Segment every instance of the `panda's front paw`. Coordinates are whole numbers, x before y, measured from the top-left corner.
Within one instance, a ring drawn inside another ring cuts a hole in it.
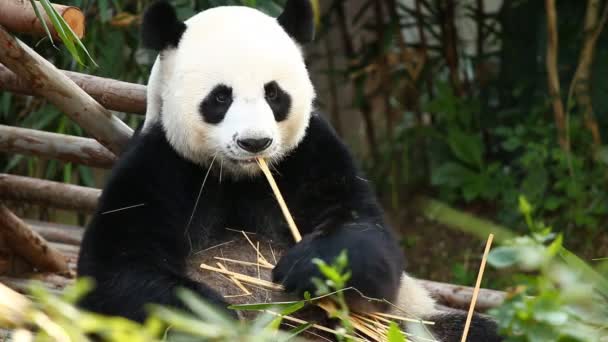
[[[313,259],[318,258],[331,265],[342,250],[346,250],[348,258],[348,268],[351,272],[351,276],[347,283],[347,287],[352,287],[368,297],[391,301],[395,299],[399,286],[399,281],[402,270],[402,257],[398,246],[389,233],[376,227],[369,230],[343,230],[324,235],[308,236],[289,250],[280,260],[273,271],[273,280],[284,285],[287,291],[302,294],[307,291],[314,295],[317,291],[312,281],[313,277],[323,278],[317,265],[313,263]],[[356,305],[360,302],[351,300],[349,304]],[[361,298],[353,293],[352,297]]]

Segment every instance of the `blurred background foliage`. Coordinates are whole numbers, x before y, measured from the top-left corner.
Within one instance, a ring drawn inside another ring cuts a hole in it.
[[[608,38],[602,30],[607,11],[605,0],[556,1],[557,25],[548,22],[545,2],[536,0],[319,0],[320,16],[316,41],[305,49],[319,97],[319,106],[357,155],[389,213],[392,224],[405,234],[403,244],[410,259],[416,260],[415,271],[435,279],[471,284],[475,278],[480,242],[421,219],[412,205],[419,196],[435,197],[463,211],[492,220],[519,232],[527,232],[517,210],[517,198],[523,194],[536,208],[535,214],[565,236],[564,244],[588,259],[608,256],[608,148],[605,141],[608,127]],[[25,36],[19,37],[60,68],[132,82],[145,83],[155,55],[139,47],[139,17],[150,0],[67,0],[54,2],[74,5],[86,12],[87,26],[83,42],[99,67],[78,65],[61,44]],[[0,123],[74,135],[84,135],[81,129],[44,100],[5,92],[0,95]],[[101,188],[106,171],[41,158],[10,156],[0,166],[7,172]],[[183,20],[205,8],[222,5],[254,6],[272,15],[277,15],[284,0],[173,0]],[[549,29],[558,33],[556,74],[562,88],[557,96],[552,96],[548,84],[547,51],[551,49]],[[46,208],[22,208],[25,213],[44,219],[75,220],[84,225],[86,217],[75,218]],[[142,116],[116,113],[134,128],[143,120]],[[555,100],[564,104],[563,116],[556,115]],[[595,33],[598,41],[589,49],[583,49]],[[429,242],[439,246],[429,251]]]

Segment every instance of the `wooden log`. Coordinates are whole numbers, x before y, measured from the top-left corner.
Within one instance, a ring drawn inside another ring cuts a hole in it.
[[[69,270],[64,256],[54,248],[49,245],[40,235],[35,232],[0,202],[0,232],[9,243],[14,252],[24,258],[39,270],[55,272],[65,272]]]
[[[47,34],[41,22],[37,16],[29,0],[3,0],[0,4],[0,25],[4,26],[10,31],[14,32],[31,34],[37,36],[46,36]],[[85,16],[79,8],[75,7],[56,4],[51,4],[57,12],[66,22],[75,34],[80,38],[84,37],[85,25]],[[34,1],[40,14],[44,17],[48,28],[51,34],[54,39],[60,39],[57,32],[39,1]]]
[[[31,281],[38,281],[43,283],[47,289],[49,289],[54,292],[58,290],[63,290],[67,286],[72,284],[74,280],[70,278],[51,273],[37,273],[33,274],[26,274],[21,277],[16,277],[0,276],[0,283],[1,283],[18,292],[23,293],[27,293],[28,288]]]
[[[145,114],[146,110],[146,85],[124,82],[102,77],[88,75],[70,71],[62,70],[60,71],[67,76],[104,107],[111,110],[129,113],[140,114]],[[20,78],[10,70],[4,66],[0,64],[0,89],[9,91],[25,95],[39,95],[37,89],[33,89],[24,79]]]
[[[466,286],[462,286],[425,280],[419,280],[424,287],[442,304],[454,308],[464,309],[468,308],[472,298],[474,288]],[[506,296],[505,292],[487,289],[480,289],[479,292],[475,308],[478,311],[486,311],[489,309],[499,306],[504,300]]]
[[[93,139],[72,136],[46,132],[36,130],[0,125],[0,151],[11,153],[19,153],[33,155],[102,168],[111,168],[116,159],[115,155]]]
[[[50,242],[54,242],[71,245],[79,246],[82,240],[84,228],[80,227],[61,224],[24,219],[25,222],[35,231]]]
[[[115,154],[119,155],[133,133],[132,129],[97,102],[54,66],[0,26],[0,62],[29,83],[31,87],[68,115],[86,131]]]
[[[0,199],[7,200],[18,201],[52,207],[83,212],[93,212],[96,208],[98,199],[102,190],[92,188],[50,181],[6,174],[0,174]]]

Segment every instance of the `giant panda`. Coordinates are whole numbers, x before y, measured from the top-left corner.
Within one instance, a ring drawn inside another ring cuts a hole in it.
[[[249,7],[229,6],[206,9],[184,22],[178,21],[174,8],[166,2],[158,2],[150,6],[143,17],[142,36],[144,47],[160,51],[148,83],[148,106],[146,119],[115,166],[103,191],[98,208],[85,233],[78,262],[78,275],[92,277],[97,287],[80,302],[85,309],[142,321],[145,317],[145,304],[152,303],[183,307],[175,292],[176,288],[187,288],[218,307],[225,309],[228,303],[215,286],[193,275],[192,267],[201,251],[230,241],[229,227],[245,228],[254,232],[259,241],[272,241],[280,256],[272,272],[272,281],[283,284],[287,292],[300,296],[306,291],[314,292],[312,278],[321,276],[312,259],[318,258],[330,263],[344,249],[347,253],[351,277],[348,284],[367,296],[393,303],[413,316],[435,321],[434,336],[443,341],[459,341],[464,324],[464,313],[438,311],[429,293],[404,271],[404,260],[394,232],[388,227],[370,185],[361,174],[348,149],[314,107],[315,94],[300,46],[312,40],[314,31],[313,11],[309,0],[288,0],[281,15],[277,19]],[[263,156],[271,166],[279,187],[303,236],[300,242],[294,243],[285,220],[267,183],[255,160]],[[477,315],[469,335],[471,341],[498,341],[495,323]],[[352,295],[347,298],[353,310],[392,310],[391,306]]]

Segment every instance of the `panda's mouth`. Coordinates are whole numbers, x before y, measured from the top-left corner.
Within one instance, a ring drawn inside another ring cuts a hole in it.
[[[230,161],[236,164],[247,165],[249,165],[257,163],[257,158],[248,158],[242,159],[228,158]]]

